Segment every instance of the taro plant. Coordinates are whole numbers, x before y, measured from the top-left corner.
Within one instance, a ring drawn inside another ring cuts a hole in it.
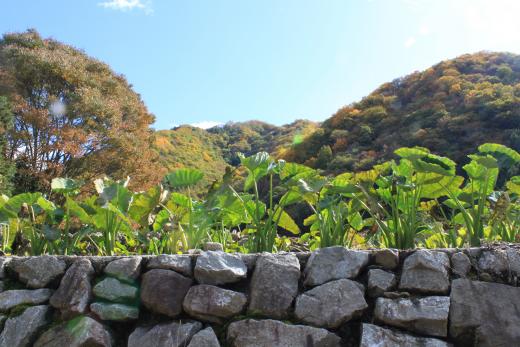
[[[161,240],[161,247],[170,252],[175,253],[181,250],[185,251],[189,249],[200,248],[208,238],[211,222],[204,210],[204,203],[193,198],[191,189],[204,177],[200,171],[192,169],[179,169],[172,172],[165,177],[165,183],[170,189],[175,190],[169,193],[165,203],[161,203],[162,210],[159,212],[154,225],[155,230],[163,229],[165,233],[165,237]]]
[[[467,233],[470,246],[480,246],[481,241],[485,236],[484,230],[486,221],[491,217],[489,199],[493,194],[499,173],[500,168],[508,167],[519,162],[520,162],[520,154],[513,150],[502,145],[496,144],[486,144],[479,146],[477,154],[467,156],[472,160],[467,164],[462,166],[468,177],[466,184],[462,189],[455,192],[445,187],[445,189],[449,197],[445,204],[457,212],[453,217],[452,222],[456,224],[462,225]],[[506,201],[501,201],[498,206],[502,205]],[[502,199],[506,199],[505,195]]]
[[[230,183],[226,185],[230,190],[234,199],[227,200],[230,205],[240,206],[245,213],[243,222],[245,222],[246,227],[243,231],[247,236],[247,243],[245,246],[249,252],[271,252],[275,250],[278,228],[281,228],[293,234],[298,235],[300,231],[299,227],[285,209],[293,200],[289,200],[289,196],[285,194],[276,202],[274,198],[274,178],[279,175],[285,165],[285,161],[281,161],[276,162],[265,152],[261,152],[254,155],[247,157],[240,155],[241,165],[247,172],[247,176],[244,183],[244,188],[242,193],[237,192]],[[259,181],[266,178],[268,182],[266,203],[261,199],[259,188]],[[283,188],[283,181],[279,187]]]

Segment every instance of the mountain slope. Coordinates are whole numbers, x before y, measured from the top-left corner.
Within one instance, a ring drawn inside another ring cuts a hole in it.
[[[301,141],[318,127],[317,123],[303,120],[299,120],[281,127],[258,121],[251,121],[240,123],[231,123],[205,130],[185,125],[169,130],[156,131],[155,149],[159,154],[161,164],[170,171],[176,168],[183,167],[195,168],[201,170],[205,175],[201,186],[206,186],[215,180],[221,178],[225,171],[226,166],[234,166],[239,163],[238,152],[248,155],[262,151],[266,151],[276,156],[282,156],[292,145]]]
[[[393,157],[393,150],[403,146],[422,146],[458,161],[465,161],[465,155],[474,152],[478,145],[485,142],[498,142],[520,151],[520,56],[506,53],[479,52],[444,61],[422,72],[416,72],[383,85],[362,100],[342,108],[304,141],[284,154],[284,158],[334,172],[350,170],[362,170]]]

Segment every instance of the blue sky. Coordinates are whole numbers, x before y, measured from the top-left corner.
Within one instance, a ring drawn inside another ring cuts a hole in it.
[[[256,119],[282,125],[300,118],[323,121],[341,107],[365,96],[382,83],[461,54],[485,50],[520,52],[520,0],[358,0],[53,0],[0,0],[0,33],[35,28],[45,37],[51,37],[79,48],[110,65],[116,72],[124,74],[156,117],[155,128],[162,129],[181,124],[208,124]]]

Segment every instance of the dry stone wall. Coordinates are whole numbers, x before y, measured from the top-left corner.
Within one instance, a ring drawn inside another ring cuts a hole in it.
[[[520,273],[520,250],[511,246],[497,246],[486,248],[402,251],[390,250],[358,251],[335,246],[310,253],[250,254],[228,254],[218,251],[208,251],[197,254],[123,257],[79,257],[53,256],[0,258],[0,346],[46,346],[215,347],[219,346],[250,347],[405,346],[520,346],[520,289],[517,284]]]

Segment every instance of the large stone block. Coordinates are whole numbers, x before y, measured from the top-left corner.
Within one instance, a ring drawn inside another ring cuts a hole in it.
[[[51,289],[44,289],[28,290],[23,289],[19,290],[10,290],[0,293],[0,312],[6,312],[20,305],[35,305],[42,304],[47,302],[51,296],[53,292]]]
[[[399,289],[412,291],[427,294],[448,294],[450,285],[449,274],[450,261],[447,254],[443,252],[426,250],[421,250],[416,251],[405,259],[399,285]]]
[[[59,287],[50,300],[50,304],[61,311],[62,318],[68,319],[86,312],[92,296],[92,292],[91,281],[95,271],[88,259],[84,258],[79,258],[68,269],[62,279]]]
[[[231,323],[228,328],[227,333],[228,341],[231,347],[307,347],[311,346],[316,347],[339,347],[341,339],[336,335],[325,329],[301,325],[293,325],[287,324],[274,320],[258,320],[248,319]]]
[[[133,283],[140,275],[142,258],[138,256],[133,256],[117,259],[112,261],[105,267],[104,272],[108,275],[116,278],[123,281]]]
[[[9,264],[11,265],[21,281],[26,284],[30,288],[43,288],[56,279],[64,274],[66,268],[66,264],[63,260],[59,260],[56,256],[48,256],[44,256],[16,259]]]
[[[340,325],[361,314],[368,306],[364,298],[363,291],[359,289],[359,284],[353,281],[345,279],[341,279],[323,284],[303,293],[296,299],[295,310],[295,314],[298,319],[311,325],[329,328],[338,328]]]
[[[362,333],[360,347],[436,347],[446,347],[450,346],[447,342],[434,338],[417,337],[400,332],[384,328],[372,324],[362,323]]]
[[[189,347],[220,347],[220,344],[215,333],[211,327],[202,330],[195,334],[191,340],[188,346]]]
[[[0,335],[0,347],[27,347],[32,346],[39,333],[44,327],[46,325],[50,323],[50,306],[34,306],[26,309],[20,315],[7,319],[2,332]]]
[[[153,326],[149,326],[137,327],[130,335],[128,341],[128,347],[183,347],[187,345],[195,334],[202,329],[202,324],[199,322],[190,322],[182,323],[173,322],[169,323],[164,323]]]
[[[94,296],[114,302],[123,303],[137,299],[138,289],[136,286],[128,284],[121,282],[117,279],[108,277],[96,284],[93,289]]]
[[[112,347],[112,338],[108,330],[100,323],[90,317],[80,316],[71,320],[59,324],[44,332],[35,343],[33,347]]]
[[[473,281],[466,279],[457,279],[452,282],[449,332],[451,337],[461,346],[515,346],[519,344],[520,338],[520,288],[501,284]]]
[[[368,273],[368,292],[371,297],[375,297],[382,296],[386,292],[393,290],[397,284],[397,280],[395,274],[379,269],[371,269]]]
[[[250,284],[250,302],[248,310],[250,314],[257,314],[272,318],[282,318],[287,316],[290,308],[294,299],[298,293],[298,286],[300,275],[300,267],[299,262],[295,255],[291,254],[266,254],[261,255],[257,260]]]
[[[183,307],[186,313],[195,318],[216,323],[222,323],[223,321],[241,313],[247,302],[247,298],[244,294],[210,285],[198,285],[190,288],[183,302]]]
[[[441,296],[432,296],[428,297],[414,299],[398,298],[399,299],[377,298],[374,315],[377,320],[391,326],[402,328],[415,332],[427,335],[443,337],[447,336],[449,310],[450,304],[450,298]]]
[[[163,255],[165,254],[152,257],[148,260],[147,269],[161,269],[172,270],[182,274],[189,277],[193,276],[192,261],[192,255]]]
[[[241,258],[237,255],[222,252],[209,251],[203,252],[198,256],[194,272],[196,280],[201,284],[219,285],[224,284],[237,282],[247,276],[247,267]]]
[[[360,272],[369,262],[369,255],[367,252],[350,250],[340,246],[317,249],[311,255],[306,265],[304,272],[305,279],[303,283],[307,286],[316,286],[333,280],[342,279],[349,279],[357,277]]]
[[[184,298],[190,288],[192,283],[192,279],[184,276],[173,271],[158,269],[154,269],[147,272],[143,275],[141,286],[141,300],[144,306],[153,312],[163,314],[170,317],[177,317],[182,311],[182,306]]]

